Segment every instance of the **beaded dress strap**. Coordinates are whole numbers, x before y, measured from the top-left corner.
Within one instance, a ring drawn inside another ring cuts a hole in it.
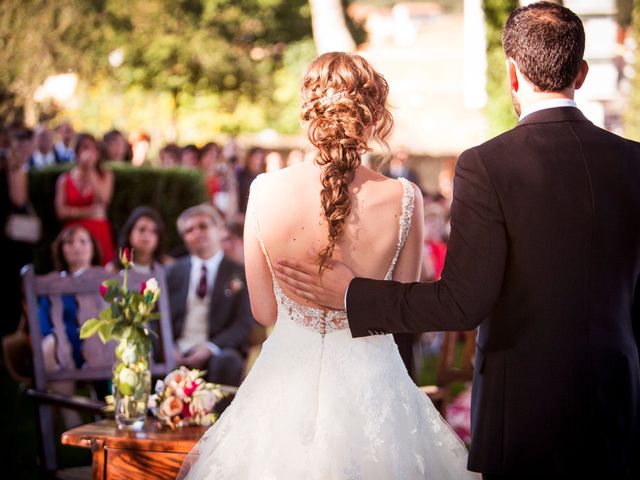
[[[403,187],[402,204],[402,211],[399,222],[399,236],[396,251],[384,280],[391,280],[400,253],[404,245],[411,227],[415,201],[415,197],[414,190],[411,183],[404,177],[397,178],[401,183]]]
[[[282,292],[278,283],[274,272],[272,266],[269,255],[266,249],[259,225],[259,221],[257,209],[257,202],[255,197],[257,196],[256,189],[257,191],[256,185],[262,174],[260,174],[251,185],[250,195],[253,201],[248,203],[252,206],[250,213],[253,217],[254,229],[259,243],[272,277],[274,288],[278,293]]]

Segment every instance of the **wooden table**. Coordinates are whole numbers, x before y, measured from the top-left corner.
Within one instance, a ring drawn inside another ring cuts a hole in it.
[[[175,430],[165,427],[159,427],[156,421],[148,420],[140,431],[123,430],[118,428],[114,420],[102,420],[94,423],[83,425],[63,433],[62,444],[92,449],[92,479],[97,480],[167,480],[175,478],[185,457],[206,430],[206,427],[187,427]]]

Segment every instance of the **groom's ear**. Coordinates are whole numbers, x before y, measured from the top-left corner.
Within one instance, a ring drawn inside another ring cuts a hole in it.
[[[516,64],[514,60],[510,58],[506,58],[506,66],[508,81],[510,88],[512,92],[518,92],[519,88],[518,69]]]
[[[576,77],[575,84],[575,88],[576,90],[580,88],[583,84],[587,76],[589,70],[589,66],[585,60],[582,60],[578,74]]]

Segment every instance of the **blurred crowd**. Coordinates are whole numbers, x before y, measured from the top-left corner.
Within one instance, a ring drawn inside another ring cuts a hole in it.
[[[177,357],[186,366],[207,369],[213,381],[239,385],[248,342],[254,326],[247,295],[222,320],[211,309],[212,285],[217,285],[216,275],[242,272],[244,215],[251,183],[260,173],[276,170],[305,160],[312,153],[294,149],[285,157],[279,152],[256,147],[243,151],[233,139],[223,145],[211,141],[201,146],[170,143],[162,146],[153,162],[149,159],[150,137],[144,134],[128,135],[114,128],[98,138],[88,133],[78,133],[69,122],[61,122],[54,129],[42,124],[33,131],[20,125],[12,125],[0,131],[0,180],[6,188],[0,189],[0,231],[2,258],[1,270],[8,287],[0,291],[5,312],[1,328],[2,336],[15,330],[23,310],[19,269],[33,261],[32,243],[7,228],[13,217],[35,213],[28,199],[28,171],[65,163],[70,167],[58,176],[52,201],[62,229],[51,248],[52,263],[61,275],[81,275],[87,267],[98,265],[115,272],[121,267],[117,253],[122,247],[135,250],[135,269],[147,272],[160,268],[166,270]],[[186,209],[178,220],[177,228],[183,244],[168,248],[162,212],[145,205],[132,205],[129,218],[116,233],[106,216],[114,191],[114,175],[105,165],[109,162],[122,162],[138,167],[197,169],[202,173],[209,198],[208,203]],[[444,263],[449,227],[449,199],[443,195],[424,192],[424,214],[425,230],[422,281],[439,279]],[[407,368],[413,377],[423,356],[437,349],[437,335],[398,335],[396,339]],[[399,147],[381,172],[392,178],[404,177],[420,185],[419,175],[410,167],[408,150]],[[46,306],[41,306],[42,332],[48,332]],[[74,306],[70,300],[68,315],[73,320]],[[49,355],[50,368],[55,368],[56,359]],[[236,334],[219,336],[225,329]],[[228,268],[223,272],[223,263],[228,261]]]

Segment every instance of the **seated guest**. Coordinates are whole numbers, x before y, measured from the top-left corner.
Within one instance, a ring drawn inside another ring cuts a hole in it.
[[[159,213],[153,208],[142,206],[133,210],[120,232],[118,247],[122,249],[127,248],[133,252],[133,262],[132,270],[142,273],[149,273],[158,265],[166,265],[174,260],[165,254],[165,248],[164,223]],[[120,270],[122,266],[118,256],[114,261],[106,267],[110,270]]]
[[[81,350],[82,342],[79,336],[79,325],[77,317],[77,303],[74,295],[65,295],[61,297],[63,310],[62,315],[66,338],[70,345],[69,358],[58,358],[59,353],[64,349],[56,349],[56,336],[61,332],[56,332],[52,323],[50,312],[50,301],[48,296],[39,297],[39,316],[42,339],[42,345],[45,367],[48,371],[53,371],[61,365],[73,365],[77,368],[81,368],[84,362]],[[61,276],[79,276],[88,268],[95,265],[100,265],[100,255],[95,241],[91,236],[87,229],[79,225],[71,225],[62,230],[52,245],[54,265]],[[75,390],[75,381],[58,381],[51,384],[52,390],[67,395],[72,395]],[[63,417],[67,428],[80,424],[81,420],[77,412],[72,410],[63,409]]]
[[[166,271],[173,331],[176,342],[176,357],[178,364],[193,368],[207,370],[207,381],[230,385],[240,385],[250,335],[255,324],[251,311],[243,267],[225,257],[220,245],[226,230],[221,216],[211,205],[197,205],[186,210],[178,217],[177,228],[190,254],[180,259]]]

